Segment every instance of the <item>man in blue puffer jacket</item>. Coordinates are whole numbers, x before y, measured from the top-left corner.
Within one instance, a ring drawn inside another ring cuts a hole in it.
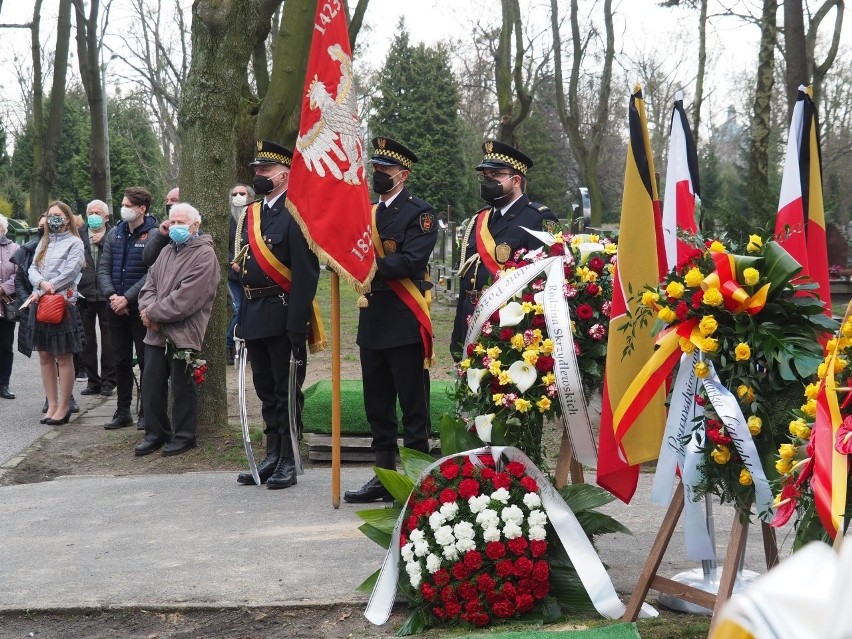
[[[121,220],[108,234],[102,243],[102,253],[98,266],[98,283],[110,306],[109,321],[115,364],[117,395],[117,408],[112,420],[103,426],[107,431],[133,425],[130,407],[132,399],[133,375],[133,350],[135,346],[140,372],[144,367],[144,339],[146,331],[141,320],[137,297],[145,281],[148,269],[142,256],[147,241],[156,231],[158,224],[155,218],[149,214],[151,194],[144,187],[130,187],[125,190],[121,208]],[[140,413],[137,427],[144,430],[144,416]]]

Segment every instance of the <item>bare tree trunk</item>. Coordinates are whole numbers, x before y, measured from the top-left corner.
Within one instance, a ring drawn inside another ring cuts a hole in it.
[[[813,98],[816,103],[820,103],[822,83],[824,79],[835,60],[838,52],[844,12],[844,0],[827,0],[819,8],[810,21],[806,38],[806,50],[808,69],[812,71]],[[815,50],[817,35],[822,22],[827,16],[831,9],[836,9],[834,27],[830,46],[822,63],[817,63],[815,59]]]
[[[749,167],[748,201],[752,219],[760,223],[770,215],[775,203],[769,196],[768,168],[769,146],[771,127],[771,109],[772,89],[774,81],[774,52],[777,40],[776,16],[778,7],[778,0],[764,0],[761,24],[761,34],[756,81],[752,127],[752,137],[750,142]]]
[[[698,144],[699,139],[701,107],[702,107],[704,90],[704,80],[706,72],[706,61],[707,57],[706,48],[706,40],[707,10],[708,0],[700,0],[698,66],[696,77],[696,85],[692,111],[693,131],[696,144]]]
[[[497,97],[499,122],[497,136],[500,141],[510,144],[515,144],[515,130],[529,114],[533,97],[530,88],[534,78],[525,81],[524,74],[525,55],[527,50],[524,45],[522,23],[518,0],[501,0],[502,8],[502,25],[497,49],[495,53],[495,82]],[[512,50],[514,42],[514,57]]]
[[[784,0],[783,4],[784,12],[784,29],[785,57],[786,67],[785,74],[787,105],[787,119],[790,119],[796,102],[799,85],[809,85],[810,77],[807,61],[803,9],[803,0]]]

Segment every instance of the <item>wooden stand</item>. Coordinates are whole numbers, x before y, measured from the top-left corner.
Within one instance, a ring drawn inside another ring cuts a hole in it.
[[[643,602],[650,589],[670,595],[713,611],[713,619],[732,593],[738,570],[745,549],[748,527],[746,515],[738,510],[735,514],[726,556],[723,565],[717,594],[710,593],[688,585],[682,584],[657,574],[661,562],[684,507],[684,489],[682,484],[678,484],[641,574],[626,609],[623,619],[627,621],[636,621]],[[762,522],[763,539],[767,570],[778,564],[778,554],[775,531],[771,526]]]
[[[571,483],[584,483],[584,478],[582,465],[576,459],[573,454],[573,451],[567,431],[563,425],[561,444],[554,476],[555,488],[560,489],[566,485],[570,473]]]

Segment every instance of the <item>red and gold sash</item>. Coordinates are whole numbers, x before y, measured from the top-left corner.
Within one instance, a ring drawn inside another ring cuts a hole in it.
[[[261,228],[261,202],[254,202],[248,206],[246,211],[248,224],[247,231],[249,243],[252,253],[263,272],[280,287],[289,294],[291,287],[292,274],[290,269],[278,259],[265,243]],[[327,343],[322,320],[316,299],[313,299],[308,336],[308,345],[312,353],[318,352],[326,348]]]
[[[430,315],[431,297],[431,291],[421,292],[409,277],[396,280],[387,280],[388,285],[394,293],[398,296],[414,315],[418,321],[424,350],[424,368],[428,370],[434,362],[434,340],[433,329]],[[386,256],[377,228],[377,205],[372,205],[372,238],[376,254],[382,259]]]
[[[491,208],[486,208],[481,211],[477,217],[476,224],[477,251],[483,263],[493,278],[495,277],[498,271],[502,270],[502,266],[498,262],[495,255],[496,243],[488,227],[488,220],[491,213]]]

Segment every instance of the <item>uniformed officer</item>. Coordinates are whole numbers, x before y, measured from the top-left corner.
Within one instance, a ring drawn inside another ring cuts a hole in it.
[[[371,159],[374,168],[373,189],[380,201],[373,206],[373,240],[378,270],[367,295],[367,304],[360,312],[357,342],[360,348],[365,412],[372,431],[372,447],[377,467],[394,469],[397,451],[397,397],[401,408],[404,446],[428,453],[429,410],[428,367],[432,359],[432,328],[429,313],[431,283],[426,280],[428,260],[437,241],[437,225],[433,206],[411,195],[404,185],[417,158],[413,152],[395,140],[380,137],[371,140],[375,149]],[[393,499],[375,476],[360,489],[345,492],[343,499],[351,504]]]
[[[239,273],[245,299],[240,309],[239,334],[244,339],[251,364],[254,386],[261,403],[267,441],[266,457],[258,466],[259,478],[271,489],[285,488],[297,484],[297,473],[290,435],[288,408],[288,394],[289,371],[291,351],[297,361],[305,363],[309,323],[319,275],[318,259],[308,246],[302,231],[285,205],[293,151],[265,139],[257,143],[257,155],[251,164],[255,173],[253,184],[256,193],[265,197],[248,206],[237,224],[234,266]],[[241,473],[237,480],[240,484],[251,485],[255,483],[250,473]],[[298,378],[300,389],[305,376],[305,368],[303,364],[299,367]]]
[[[532,249],[541,247],[542,243],[522,227],[534,230],[554,230],[558,222],[556,216],[545,206],[532,202],[526,194],[526,174],[534,163],[527,155],[509,145],[493,140],[483,142],[484,159],[475,169],[480,172],[480,196],[490,205],[478,212],[472,219],[463,236],[459,270],[460,283],[459,296],[450,347],[454,360],[460,361],[468,326],[468,319],[475,307],[482,289],[495,275],[519,248]]]

